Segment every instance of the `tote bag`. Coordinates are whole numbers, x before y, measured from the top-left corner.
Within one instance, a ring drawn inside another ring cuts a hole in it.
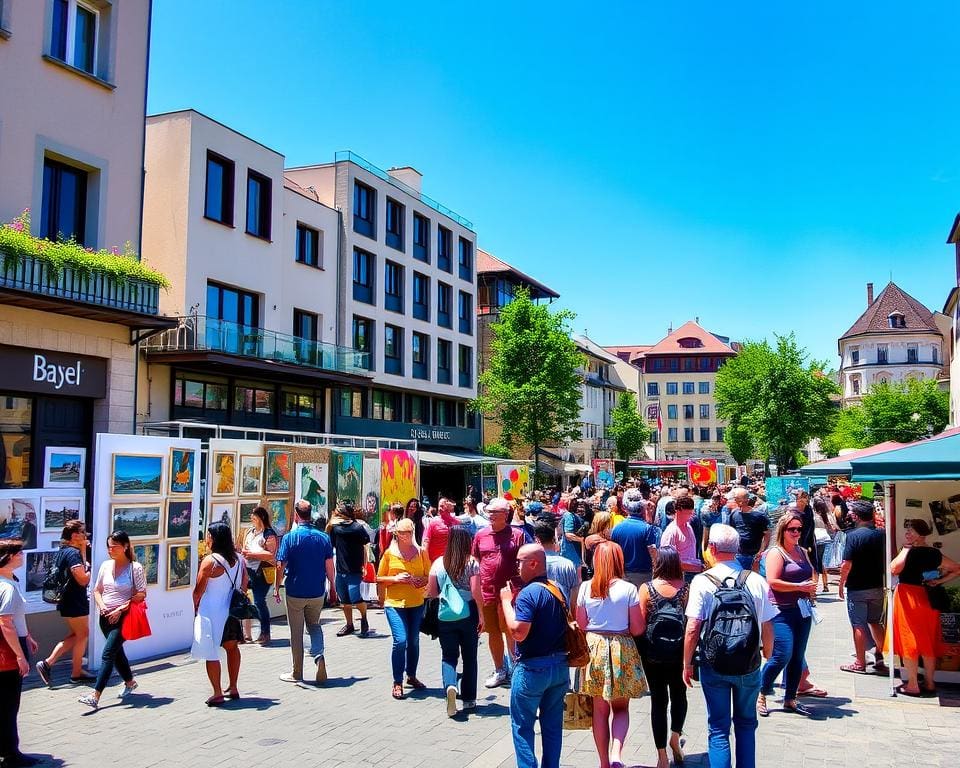
[[[451,578],[444,571],[443,583],[440,589],[438,615],[439,621],[455,621],[463,619],[470,615],[469,605],[464,599]]]

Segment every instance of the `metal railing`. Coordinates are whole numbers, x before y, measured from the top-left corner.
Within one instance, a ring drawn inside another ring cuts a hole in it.
[[[143,343],[147,353],[156,352],[211,351],[335,372],[369,375],[369,354],[328,343],[315,341],[262,328],[240,324],[203,316],[178,317],[178,326],[153,336]]]

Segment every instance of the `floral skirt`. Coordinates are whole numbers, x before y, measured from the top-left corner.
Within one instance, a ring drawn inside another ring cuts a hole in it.
[[[586,636],[590,654],[590,661],[580,674],[580,683],[579,692],[609,701],[616,699],[641,697],[649,690],[635,641],[629,634],[599,634],[588,631]]]

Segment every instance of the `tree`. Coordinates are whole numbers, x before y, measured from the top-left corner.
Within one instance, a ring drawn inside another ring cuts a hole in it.
[[[830,433],[821,439],[821,448],[828,457],[836,457],[842,449],[855,449],[867,447],[872,444],[867,436],[867,428],[863,408],[859,406],[851,406],[840,411]]]
[[[611,423],[606,431],[614,438],[618,458],[623,461],[627,461],[640,450],[649,434],[649,430],[640,415],[634,394],[629,391],[622,392],[615,407],[611,412]]]
[[[499,423],[502,429],[501,442],[512,450],[520,443],[533,446],[535,462],[541,445],[577,439],[580,435],[581,369],[586,361],[570,337],[569,322],[576,316],[568,310],[552,313],[547,306],[534,304],[527,290],[521,289],[501,311],[499,321],[492,324],[491,356],[488,366],[478,379],[480,394],[472,405],[477,410]]]
[[[748,460],[756,456],[756,450],[751,432],[740,423],[735,424],[737,425],[732,424],[725,429],[724,441],[732,457],[738,465],[746,464]]]
[[[835,417],[835,410],[831,397],[839,392],[831,378],[823,373],[826,363],[808,359],[807,352],[798,346],[794,336],[776,336],[775,348],[765,341],[745,343],[741,352],[718,371],[716,381],[717,414],[728,422],[730,429],[747,431],[752,437],[757,449],[774,458],[780,472],[790,466],[798,450],[812,438],[826,436]]]

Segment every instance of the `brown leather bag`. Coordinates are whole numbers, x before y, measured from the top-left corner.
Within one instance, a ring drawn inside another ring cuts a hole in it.
[[[565,646],[567,654],[568,666],[574,668],[586,666],[590,660],[590,652],[587,644],[585,631],[579,627],[568,606],[559,587],[554,583],[548,580],[545,585],[552,595],[561,603],[567,615],[567,627],[565,633]]]

